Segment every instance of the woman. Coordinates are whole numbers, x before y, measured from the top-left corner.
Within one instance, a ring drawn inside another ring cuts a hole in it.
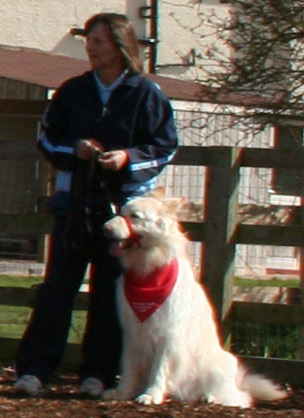
[[[14,386],[17,391],[36,396],[61,362],[70,326],[74,299],[82,282],[88,263],[92,263],[88,315],[82,347],[83,361],[79,374],[80,380],[80,391],[92,397],[99,397],[105,389],[115,384],[121,349],[121,336],[115,308],[115,282],[121,270],[117,260],[108,253],[109,243],[102,235],[100,225],[110,216],[109,207],[118,207],[132,197],[141,195],[153,188],[158,174],[172,158],[177,148],[177,138],[170,104],[157,86],[139,74],[143,69],[133,28],[126,16],[113,13],[101,13],[90,18],[85,24],[86,50],[92,70],[77,77],[67,80],[57,91],[44,117],[38,145],[48,160],[57,170],[55,193],[50,202],[54,213],[54,226],[46,276],[37,293],[36,305],[29,324],[19,346],[16,358],[16,372],[18,379]],[[83,243],[84,237],[77,231],[85,216],[91,227],[90,245]]]

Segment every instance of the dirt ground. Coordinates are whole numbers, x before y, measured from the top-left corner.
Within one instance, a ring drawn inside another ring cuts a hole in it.
[[[21,418],[136,418],[243,418],[300,418],[304,418],[304,391],[294,391],[287,400],[269,404],[260,404],[251,409],[228,408],[204,403],[185,403],[170,401],[158,406],[144,406],[138,405],[133,402],[106,402],[84,398],[77,392],[77,376],[71,372],[61,372],[50,384],[46,391],[37,398],[23,397],[14,393],[12,386],[14,382],[14,376],[11,368],[3,366],[0,369],[0,417]]]

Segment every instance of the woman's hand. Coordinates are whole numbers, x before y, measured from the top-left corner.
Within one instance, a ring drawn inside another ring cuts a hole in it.
[[[77,157],[81,159],[88,160],[93,157],[96,152],[103,152],[103,148],[101,144],[94,139],[84,139],[78,141],[75,148],[75,153]]]
[[[106,169],[114,171],[118,171],[120,170],[128,164],[129,159],[129,155],[127,151],[125,150],[115,150],[113,151],[105,152],[100,156],[98,160],[104,169]]]

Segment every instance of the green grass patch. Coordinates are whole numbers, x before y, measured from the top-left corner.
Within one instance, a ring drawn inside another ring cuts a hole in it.
[[[13,338],[20,338],[24,331],[30,317],[31,309],[26,307],[22,307],[6,306],[0,305],[0,337]]]
[[[290,359],[299,359],[300,338],[300,327],[281,325],[260,324],[256,323],[234,321],[232,329],[232,343],[233,351],[238,354],[245,355],[263,357],[268,357]]]
[[[20,307],[16,306],[0,305],[0,338],[20,338],[27,326],[32,310],[30,307]],[[18,287],[29,288],[42,282],[44,277],[30,277],[6,275],[0,275],[0,293],[1,291],[1,287]],[[72,319],[72,324],[69,335],[68,342],[80,343],[84,329],[86,315],[86,311],[74,311]]]
[[[282,287],[295,288],[299,288],[300,284],[300,280],[298,279],[290,278],[286,279],[276,278],[276,277],[269,279],[248,279],[237,277],[236,276],[233,284],[237,286],[252,287],[258,286],[263,287]]]
[[[18,276],[4,275],[0,275],[0,287],[20,287],[29,288],[36,284],[38,284],[42,282],[43,278],[41,277],[30,277]]]
[[[275,277],[268,279],[248,279],[240,277],[235,277],[234,281],[234,285],[238,286],[251,287],[259,286],[264,287],[283,287],[298,288],[300,285],[300,279],[291,278],[283,279]],[[0,287],[22,287],[29,288],[43,281],[43,277],[28,277],[20,276],[0,275]]]

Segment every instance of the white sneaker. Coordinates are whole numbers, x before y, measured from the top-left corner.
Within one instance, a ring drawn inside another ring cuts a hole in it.
[[[81,384],[79,389],[80,393],[87,395],[92,398],[100,398],[105,389],[104,385],[103,384],[99,379],[92,377],[87,377],[89,378],[85,378]]]
[[[43,386],[41,382],[36,376],[32,375],[22,375],[13,386],[16,391],[22,393],[32,396],[36,396],[43,388]]]

